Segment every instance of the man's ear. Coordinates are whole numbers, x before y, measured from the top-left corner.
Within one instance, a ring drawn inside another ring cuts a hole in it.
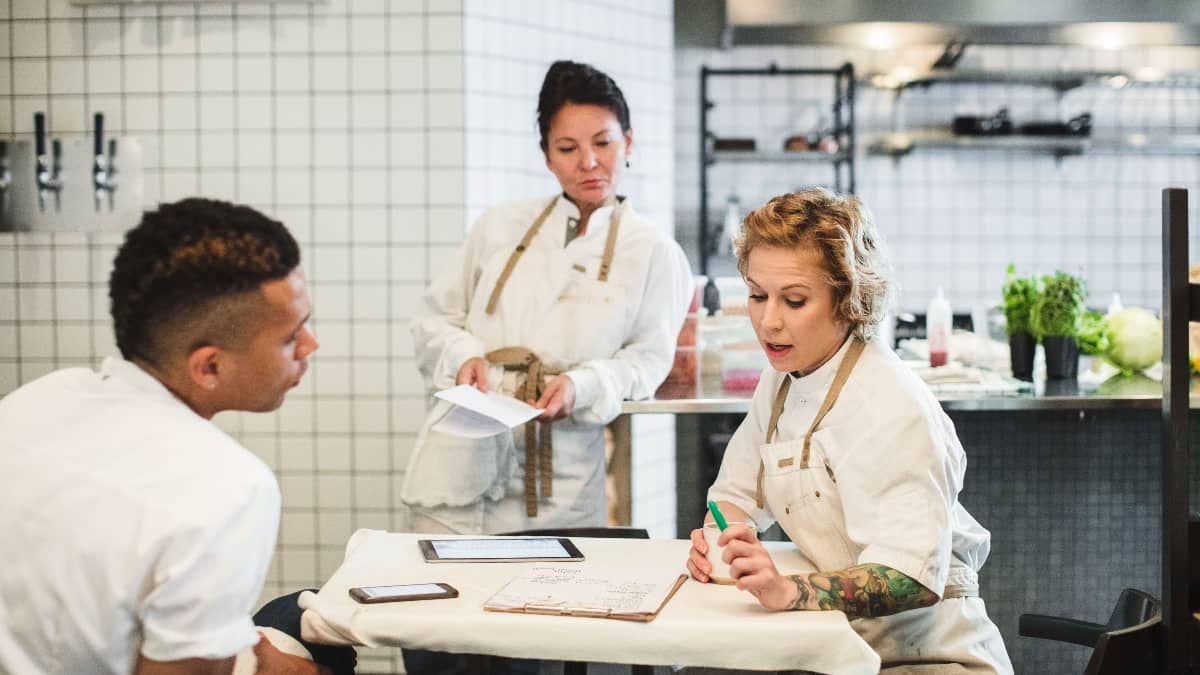
[[[210,345],[205,345],[194,350],[187,356],[186,367],[188,378],[198,387],[206,391],[215,390],[219,383],[219,378],[221,374],[221,350],[217,347]]]

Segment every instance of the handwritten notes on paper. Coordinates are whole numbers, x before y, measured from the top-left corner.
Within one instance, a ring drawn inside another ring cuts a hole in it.
[[[539,566],[530,569],[510,582],[485,603],[484,608],[495,611],[511,611],[634,619],[647,621],[653,618],[678,586],[683,577],[669,577],[623,572],[618,576],[598,570],[581,567]]]

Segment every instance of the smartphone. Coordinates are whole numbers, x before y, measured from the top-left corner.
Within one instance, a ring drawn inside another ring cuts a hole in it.
[[[451,598],[458,597],[459,592],[447,583],[422,583],[399,585],[357,587],[348,589],[350,596],[360,603],[376,603],[434,599]]]

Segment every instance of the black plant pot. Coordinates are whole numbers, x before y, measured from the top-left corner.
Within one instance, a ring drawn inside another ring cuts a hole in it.
[[[1036,341],[1032,334],[1024,331],[1019,331],[1009,335],[1011,369],[1014,378],[1032,382],[1033,363],[1036,346]]]
[[[1073,336],[1045,336],[1042,340],[1045,354],[1046,372],[1046,379],[1073,379],[1077,377],[1079,354],[1078,346]]]

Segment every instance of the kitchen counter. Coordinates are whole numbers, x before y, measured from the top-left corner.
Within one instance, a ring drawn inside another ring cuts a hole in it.
[[[1142,375],[1126,377],[1116,376],[1099,383],[1084,380],[1044,381],[1029,383],[1019,391],[1008,393],[985,391],[978,393],[963,392],[958,388],[953,391],[940,391],[936,385],[934,391],[944,408],[949,411],[1062,410],[1156,409],[1161,407],[1161,382]],[[723,388],[720,376],[702,376],[695,387],[662,387],[653,399],[623,402],[623,414],[702,414],[706,413],[745,414],[749,410],[752,390],[728,391]],[[1200,379],[1193,378],[1191,408],[1200,408]]]

